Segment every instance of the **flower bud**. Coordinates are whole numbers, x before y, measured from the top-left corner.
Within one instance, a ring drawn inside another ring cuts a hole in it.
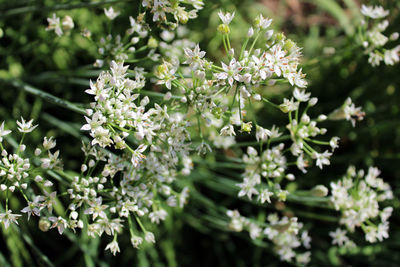
[[[67,15],[63,18],[61,24],[62,22],[62,27],[64,31],[68,31],[73,29],[74,27],[74,23],[71,17]]]
[[[178,16],[179,21],[181,24],[185,24],[187,23],[189,19],[188,14],[188,12],[184,11],[183,11],[179,13]]]
[[[250,27],[247,33],[247,37],[249,37],[249,38],[253,36],[254,35],[254,31],[253,27]]]
[[[172,97],[171,91],[170,93],[169,91],[165,94],[164,99],[166,101],[167,101],[171,99]]]
[[[155,38],[151,37],[150,37],[147,44],[149,48],[157,48],[158,44],[157,40]]]
[[[399,33],[397,32],[395,32],[390,35],[390,40],[392,41],[396,41],[399,37]]]
[[[269,30],[265,33],[265,37],[268,42],[269,38],[270,40],[273,35],[274,31],[273,30]]]
[[[220,24],[217,28],[218,31],[223,34],[228,34],[230,33],[230,29],[228,25],[224,24]]]
[[[39,229],[44,232],[47,232],[50,228],[51,224],[47,219],[41,218],[39,221]]]
[[[322,114],[318,116],[318,121],[321,121],[319,122],[324,121],[327,119],[327,116],[323,114]]]
[[[283,47],[283,48],[288,51],[291,51],[292,48],[295,47],[295,43],[291,40],[290,39],[286,40],[286,41]]]
[[[317,104],[318,100],[318,98],[314,97],[310,99],[308,103],[309,106],[313,106]]]
[[[131,38],[131,41],[129,41],[133,44],[137,44],[139,41],[140,40],[139,37],[135,37]]]
[[[279,42],[284,40],[285,39],[285,35],[282,33],[278,33],[277,35],[276,33],[275,39],[276,37],[276,42]]]
[[[253,97],[253,99],[257,101],[261,101],[261,95],[259,94],[255,94]]]
[[[328,192],[328,189],[323,185],[318,185],[314,187],[311,191],[312,196],[320,197],[324,197],[327,196]]]
[[[39,156],[41,154],[41,150],[38,148],[36,148],[34,152],[35,156]]]
[[[294,181],[295,180],[295,176],[292,174],[290,173],[286,175],[286,179],[291,180],[289,181]]]

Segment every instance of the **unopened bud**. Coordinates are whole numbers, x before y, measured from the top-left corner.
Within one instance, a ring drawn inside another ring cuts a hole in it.
[[[46,219],[41,218],[39,221],[39,229],[44,232],[46,232],[50,229],[51,223]]]
[[[228,25],[224,24],[220,24],[217,28],[217,30],[221,33],[225,34],[229,34],[230,33],[230,29]]]
[[[247,35],[249,38],[253,36],[254,35],[254,31],[253,27],[250,27],[248,31]]]
[[[150,37],[147,44],[149,48],[157,48],[158,44],[157,40],[155,38],[151,37]]]
[[[309,106],[313,106],[317,104],[318,100],[318,98],[314,97],[310,99],[308,103]]]
[[[324,197],[327,196],[328,192],[327,186],[326,188],[324,185],[318,185],[314,187],[311,191],[312,196],[320,197]]]
[[[62,22],[62,27],[64,31],[68,31],[73,29],[74,27],[74,23],[71,17],[67,15],[63,18],[61,24]]]

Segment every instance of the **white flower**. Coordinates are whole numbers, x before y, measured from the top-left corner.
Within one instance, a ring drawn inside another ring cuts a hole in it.
[[[112,8],[114,7],[110,7],[109,9],[104,8],[104,12],[107,17],[111,20],[114,20],[120,13],[121,12],[117,12]]]
[[[338,143],[340,139],[339,137],[332,137],[329,143],[330,147],[331,145],[332,150],[333,150],[339,147],[338,144]]]
[[[371,52],[370,54],[369,52],[369,57],[368,61],[373,67],[381,65],[380,64],[380,63],[383,59],[381,55],[377,53]]]
[[[4,127],[4,120],[0,126],[0,144],[3,140],[3,136],[5,136],[9,134],[10,132],[11,134],[11,130],[5,130]]]
[[[60,235],[61,235],[66,227],[68,226],[67,221],[60,216],[58,217],[49,217],[49,220],[53,223],[51,227],[52,228],[58,227],[57,228]]]
[[[225,126],[220,130],[220,135],[225,136],[236,136],[236,134],[232,125],[230,124]]]
[[[166,218],[168,214],[165,210],[161,209],[160,210],[152,212],[149,215],[149,217],[152,223],[154,223],[158,224]]]
[[[394,65],[394,64],[399,62],[400,60],[399,54],[400,52],[400,45],[399,45],[392,49],[387,49],[385,52],[384,57],[384,61],[386,65]]]
[[[300,90],[297,88],[295,88],[294,92],[293,90],[293,95],[298,101],[302,102],[306,102],[310,99],[311,93],[306,93],[306,91],[304,90]]]
[[[219,10],[218,15],[223,23],[224,24],[228,25],[232,20],[234,18],[235,12],[231,13],[228,13],[228,12],[224,14],[221,10],[220,12]]]
[[[343,109],[345,116],[346,120],[350,120],[353,127],[355,127],[356,120],[360,121],[361,119],[362,121],[365,115],[365,112],[362,111],[361,107],[355,107],[355,106],[350,97],[346,99]]]
[[[263,30],[267,28],[271,25],[272,21],[272,19],[264,18],[261,14],[255,19],[254,24],[254,25],[256,28],[260,28],[263,29]]]
[[[200,50],[200,48],[198,44],[197,44],[193,50],[192,50],[188,48],[184,48],[184,52],[186,57],[186,61],[182,63],[185,64],[190,64],[191,69],[195,69],[199,68],[202,64],[202,58],[205,56],[206,52]]]
[[[284,98],[283,103],[279,105],[280,108],[282,112],[286,113],[290,112],[295,111],[299,108],[299,102],[295,102],[293,99],[293,98],[289,100],[289,99]]]
[[[376,19],[385,17],[389,15],[389,11],[384,9],[382,6],[370,6],[362,5],[361,8],[361,12],[364,16],[372,18],[372,19]]]
[[[132,153],[131,161],[134,167],[137,167],[146,157],[146,156],[142,154],[147,148],[147,145],[142,144],[140,145],[139,145],[137,149],[134,151]]]
[[[105,250],[109,249],[111,253],[115,256],[117,252],[120,252],[120,249],[118,243],[116,239],[115,239],[106,246]]]
[[[38,125],[32,125],[33,121],[33,119],[27,122],[21,117],[21,122],[17,120],[18,130],[23,133],[28,133],[33,131]]]
[[[131,240],[131,243],[134,248],[138,248],[142,243],[143,242],[143,238],[136,236],[132,236],[130,242]]]
[[[35,202],[29,202],[27,206],[22,209],[21,212],[29,214],[28,215],[28,220],[29,220],[31,215],[38,216],[40,216],[40,208],[36,207],[39,205]]]
[[[270,138],[277,138],[281,136],[283,134],[279,132],[279,128],[274,125],[273,125],[271,129],[270,128],[271,135],[270,133]]]
[[[387,207],[385,208],[384,208],[382,212],[380,214],[381,220],[384,222],[386,222],[391,215],[393,211],[393,208],[391,207]]]
[[[349,241],[348,237],[346,236],[347,232],[346,230],[343,230],[339,228],[338,228],[333,232],[329,232],[329,234],[333,240],[332,239],[332,243],[333,245],[337,244],[338,246],[342,246]]]
[[[321,153],[314,152],[312,156],[313,156],[314,159],[316,159],[316,164],[321,170],[323,167],[323,165],[330,165],[329,157],[333,154],[328,151],[323,151],[325,152]]]
[[[243,67],[241,67],[240,62],[236,61],[235,57],[230,61],[229,65],[227,65],[222,62],[221,63],[224,72],[214,73],[215,77],[220,80],[224,80],[228,79],[228,83],[232,86],[235,79],[237,81],[242,81],[242,77],[239,73],[243,70]]]
[[[262,204],[263,203],[266,201],[269,203],[271,203],[270,197],[274,195],[274,194],[267,189],[263,189],[265,190],[262,190],[260,195],[259,198]]]
[[[286,52],[285,52],[280,45],[275,45],[270,49],[271,53],[267,53],[265,54],[266,60],[270,63],[268,64],[270,68],[270,69],[274,71],[279,78],[282,74],[288,67],[289,60],[286,56]],[[304,87],[299,85],[298,85],[300,87]]]
[[[255,188],[256,182],[259,178],[254,179],[244,178],[243,181],[243,183],[239,184],[236,185],[241,188],[241,189],[238,194],[239,197],[243,197],[245,194],[250,199],[252,199],[252,195],[258,195],[259,193]],[[256,176],[259,177],[258,173]]]
[[[12,223],[18,224],[17,220],[19,216],[22,216],[19,214],[12,214],[12,210],[9,210],[3,213],[0,213],[0,223],[1,221],[4,225],[5,229],[7,229],[10,225]]]
[[[269,129],[265,129],[262,127],[257,125],[256,128],[256,139],[258,143],[260,140],[265,141],[267,140],[270,135],[271,137],[271,131],[267,130]]]
[[[53,15],[51,18],[47,18],[48,24],[48,28],[47,26],[46,30],[54,30],[57,35],[57,36],[61,36],[63,33],[62,29],[61,28],[61,24],[59,16],[58,18],[54,12]]]
[[[366,226],[365,229],[365,237],[367,241],[371,243],[375,243],[377,239],[377,233],[378,235],[377,228],[374,226]]]
[[[56,140],[54,140],[52,136],[48,139],[47,137],[44,137],[43,144],[43,146],[45,150],[49,150],[55,147],[56,145]]]
[[[376,236],[379,241],[383,241],[383,239],[387,239],[389,236],[388,232],[389,230],[389,224],[386,220],[385,222],[379,224],[377,230]]]
[[[249,233],[252,240],[253,238],[253,240],[259,237],[262,232],[262,230],[257,224],[253,223],[252,222],[249,226]]]

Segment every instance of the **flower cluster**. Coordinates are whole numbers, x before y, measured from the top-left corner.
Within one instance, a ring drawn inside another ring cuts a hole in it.
[[[83,145],[82,149],[86,157],[85,163],[81,166],[81,174],[72,178],[71,186],[67,191],[71,201],[69,208],[70,212],[67,226],[72,229],[79,228],[83,219],[79,217],[79,210],[83,209],[85,216],[90,217],[83,220],[89,221],[87,234],[93,238],[100,236],[104,233],[114,237],[112,242],[106,248],[114,254],[119,251],[117,237],[124,227],[124,222],[128,222],[132,245],[137,248],[145,241],[151,243],[155,242],[154,234],[148,229],[148,223],[157,224],[166,219],[170,207],[183,207],[188,196],[188,189],[184,188],[179,194],[170,185],[174,180],[174,171],[171,167],[162,165],[155,153],[151,153],[140,167],[130,163],[126,155],[116,156],[102,149],[89,145]],[[133,216],[137,224],[132,221]]]
[[[388,238],[389,222],[388,220],[393,210],[392,206],[380,210],[379,203],[393,198],[393,194],[390,185],[384,182],[382,178],[379,178],[380,172],[376,167],[370,167],[366,175],[363,170],[357,171],[353,166],[349,167],[345,176],[337,182],[331,182],[331,201],[336,209],[341,212],[340,224],[344,224],[349,232],[354,232],[356,227],[360,227],[364,232],[366,241],[373,243]],[[342,246],[354,246],[353,242],[346,236],[346,230],[337,229],[336,231],[330,233],[333,239],[333,243]]]
[[[54,30],[54,31],[58,37],[62,36],[64,33],[64,32],[68,32],[74,28],[74,24],[73,20],[69,15],[65,16],[61,21],[59,17],[57,17],[55,13],[54,13],[52,17],[47,18],[48,24],[48,28],[47,26],[46,30]]]
[[[255,198],[263,204],[272,200],[286,201],[289,193],[282,184],[287,180],[293,181],[295,177],[290,166],[305,174],[312,164],[321,169],[330,164],[330,159],[339,144],[339,137],[324,137],[328,130],[320,125],[327,120],[346,119],[354,126],[366,114],[348,98],[343,105],[328,115],[309,115],[309,111],[319,100],[306,91],[308,83],[300,66],[302,49],[282,33],[276,33],[270,28],[272,20],[261,15],[255,18],[238,51],[230,45],[230,25],[236,13],[218,12],[221,23],[217,29],[221,36],[226,55],[220,63],[211,62],[199,45],[184,39],[186,28],[177,25],[197,16],[204,3],[200,0],[171,1],[157,0],[143,0],[142,4],[152,15],[152,20],[162,26],[159,39],[146,21],[145,12],[130,18],[130,26],[125,35],[111,34],[100,39],[95,67],[106,68],[85,92],[94,98],[86,110],[85,123],[80,129],[89,133],[90,142],[82,147],[85,159],[79,172],[62,172],[58,151],[53,152],[56,140],[45,137],[42,147],[34,151],[35,157],[39,157],[38,170],[43,173],[50,169],[57,170],[57,174],[68,180],[68,191],[62,195],[68,203],[66,214],[53,215],[52,206],[57,193],[47,190],[53,183],[39,175],[32,179],[31,159],[24,157],[25,146],[21,143],[13,155],[2,148],[2,162],[0,166],[1,190],[8,194],[18,188],[29,204],[21,211],[38,217],[44,213],[39,225],[43,231],[56,227],[61,235],[65,229],[83,232],[93,238],[105,235],[112,236],[112,241],[105,247],[115,254],[120,251],[118,239],[124,228],[129,228],[132,246],[138,248],[144,242],[155,243],[154,225],[166,219],[174,207],[182,208],[187,201],[189,190],[184,179],[194,168],[193,160],[215,149],[226,149],[236,144],[243,135],[255,139],[247,145],[246,153],[238,148],[232,154],[239,157],[234,159],[244,169],[241,182],[236,184],[239,197]],[[370,168],[367,175],[350,168],[346,176],[336,183],[331,183],[332,192],[331,203],[343,214],[340,222],[352,233],[357,226],[362,228],[369,243],[388,237],[388,220],[393,208],[380,209],[377,203],[393,197],[390,186],[381,180],[378,169]],[[297,218],[270,214],[267,223],[261,223],[241,216],[238,211],[228,211],[229,227],[235,231],[248,230],[252,239],[268,239],[274,245],[274,249],[283,261],[305,264],[310,261],[310,252],[301,252],[300,247],[310,249],[310,237]],[[382,35],[388,24],[387,20],[372,26],[371,30],[365,32],[364,45],[373,65],[377,65],[383,60],[388,66],[397,62],[400,48],[383,49],[389,39],[397,40],[396,33],[390,39]],[[258,111],[264,112],[265,104],[288,119],[281,127],[260,125],[257,121]],[[48,27],[59,35],[74,26],[72,20],[64,18],[65,24],[53,14]],[[278,83],[286,85],[289,95],[275,103],[267,91]],[[362,6],[363,15],[374,20],[385,18],[389,13],[378,7]],[[346,236],[347,232],[340,228],[329,234],[334,238],[333,243],[342,246],[354,246],[353,242]],[[0,214],[0,220],[7,227],[21,215],[9,210],[7,201],[5,212]],[[19,132],[26,133],[34,130],[33,121],[22,121],[17,122]],[[312,196],[325,197],[328,190],[322,184],[310,191]],[[112,22],[120,13],[112,8],[104,10],[106,17]],[[33,182],[44,192],[37,195],[28,189]],[[4,129],[4,122],[0,127],[0,143],[10,131]],[[150,64],[139,63],[150,58]],[[371,23],[365,23],[365,31]]]
[[[304,230],[303,224],[299,222],[297,217],[291,217],[291,218],[284,216],[281,218],[275,213],[270,214],[267,218],[268,222],[266,224],[251,220],[243,216],[236,210],[228,210],[227,214],[230,219],[229,228],[234,231],[239,232],[245,230],[249,232],[251,239],[262,239],[266,238],[274,244],[274,250],[280,257],[282,261],[293,262],[303,265],[309,263],[311,254],[309,251],[304,252],[296,251],[302,246],[306,249],[310,249],[310,244],[311,240],[307,230]]]
[[[189,19],[196,18],[198,10],[202,9],[204,4],[202,0],[185,0],[187,1],[180,0],[176,1],[160,0],[142,0],[142,6],[147,8],[153,14],[152,20],[155,22],[163,23],[171,28],[175,28],[179,23],[186,24]],[[186,7],[191,8],[188,12]],[[169,19],[174,20],[174,22],[170,22]],[[172,18],[168,18],[169,15]]]
[[[270,180],[278,179],[285,176],[285,170],[287,166],[286,157],[281,154],[284,147],[283,142],[281,144],[270,149],[264,150],[261,156],[259,156],[256,150],[252,147],[247,147],[247,153],[243,157],[243,161],[246,165],[245,173],[243,175],[244,178],[242,183],[237,185],[241,188],[240,189],[238,196],[241,197],[245,195],[251,200],[252,195],[256,195],[261,203],[267,202],[271,203],[270,196],[277,196],[282,201],[286,200],[287,191],[280,189],[279,184],[275,184]],[[262,184],[261,179],[263,176],[268,182],[268,186]],[[292,175],[288,174],[289,180]]]
[[[29,221],[30,215],[39,216],[43,213],[51,215],[57,194],[53,189],[53,182],[47,178],[50,170],[55,171],[62,169],[62,164],[59,158],[59,151],[54,151],[56,144],[56,140],[52,137],[49,138],[45,137],[41,146],[32,151],[27,151],[27,146],[23,143],[25,135],[33,131],[38,125],[33,125],[33,120],[26,121],[21,117],[21,121],[17,121],[18,131],[23,134],[20,143],[16,145],[14,154],[10,149],[6,149],[3,141],[3,137],[11,133],[11,130],[5,130],[4,121],[0,127],[0,144],[1,152],[0,175],[0,189],[5,196],[5,212],[0,214],[0,221],[7,229],[12,222],[18,224],[16,220],[22,215],[13,210],[9,206],[9,200],[12,195],[22,195],[25,201],[27,206],[20,210],[21,213],[26,213]],[[34,161],[29,155],[34,154]]]
[[[400,61],[399,53],[400,55],[400,45],[391,48],[387,48],[386,45],[389,41],[394,41],[398,40],[399,36],[398,32],[392,33],[388,38],[384,33],[389,25],[389,20],[383,19],[389,15],[389,10],[384,10],[383,6],[368,6],[362,5],[361,12],[365,19],[362,22],[362,27],[363,33],[362,40],[362,44],[365,49],[365,54],[368,54],[369,56],[368,62],[373,66],[379,66],[382,61],[387,65],[394,65]]]

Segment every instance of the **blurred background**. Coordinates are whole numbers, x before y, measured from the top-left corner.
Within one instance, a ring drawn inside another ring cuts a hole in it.
[[[381,1],[331,0],[240,0],[227,1],[207,0],[197,19],[189,20],[187,38],[198,43],[212,61],[220,61],[224,54],[221,36],[215,33],[219,22],[217,13],[220,9],[237,13],[231,25],[231,42],[238,50],[253,19],[260,13],[273,19],[273,29],[283,32],[303,49],[303,70],[310,84],[308,90],[319,99],[319,105],[310,112],[327,114],[341,105],[348,96],[366,112],[366,117],[354,128],[347,122],[327,123],[328,132],[341,138],[340,147],[331,160],[331,165],[321,171],[313,167],[305,176],[294,170],[301,177],[287,187],[309,190],[318,183],[328,187],[330,182],[339,179],[350,164],[366,170],[371,164],[380,168],[384,179],[392,185],[395,196],[399,197],[400,173],[400,65],[371,67],[362,48],[355,45],[355,32],[361,18],[359,8],[361,4],[381,4],[391,12],[388,32],[398,31],[400,23],[400,2],[395,0]],[[20,231],[0,231],[0,266],[135,266],[285,266],[274,253],[270,244],[253,243],[246,233],[233,233],[226,226],[227,219],[221,211],[220,206],[230,209],[239,209],[243,215],[264,217],[277,208],[287,214],[295,214],[304,223],[312,238],[312,266],[400,266],[400,229],[399,202],[396,198],[392,204],[395,209],[390,222],[390,238],[378,244],[368,244],[361,233],[354,235],[358,248],[349,251],[331,246],[328,232],[337,228],[338,212],[295,202],[265,206],[259,206],[236,198],[237,191],[223,189],[220,184],[211,182],[224,175],[240,182],[240,170],[214,164],[219,157],[240,153],[241,147],[214,153],[207,158],[208,164],[197,164],[195,172],[189,177],[194,187],[189,203],[182,212],[172,214],[157,231],[158,241],[154,246],[145,246],[139,250],[132,248],[128,236],[120,238],[121,253],[114,257],[103,249],[109,240],[92,240],[72,233],[61,236],[55,231],[44,233],[38,230],[36,219],[20,223]],[[79,130],[84,120],[82,114],[71,111],[44,95],[45,92],[83,107],[92,100],[83,91],[88,88],[89,79],[96,79],[100,70],[92,66],[98,55],[96,41],[108,34],[123,33],[128,26],[130,16],[137,16],[139,12],[139,1],[112,1],[0,0],[0,122],[5,120],[8,128],[15,129],[15,121],[22,116],[35,119],[41,126],[29,136],[31,144],[39,144],[44,135],[54,135],[63,154],[65,168],[79,169],[82,157],[75,145],[84,137]],[[70,15],[74,20],[76,29],[90,28],[92,40],[82,36],[78,30],[59,38],[52,32],[46,31],[47,20],[55,11],[58,16]],[[274,110],[262,110],[255,115],[263,125],[285,124],[286,118]],[[268,95],[277,102],[291,94],[290,86],[280,85],[266,88]],[[110,28],[102,8],[112,6],[121,13]],[[239,136],[239,140],[246,142],[249,137]]]

